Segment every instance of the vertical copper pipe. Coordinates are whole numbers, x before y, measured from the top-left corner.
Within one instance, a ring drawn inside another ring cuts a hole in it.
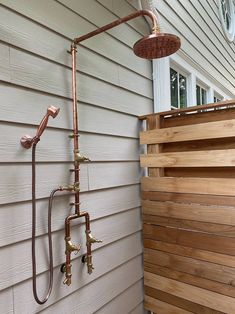
[[[72,84],[73,104],[73,123],[74,151],[74,179],[75,183],[79,183],[80,177],[80,171],[79,162],[76,161],[75,154],[79,153],[78,132],[78,123],[77,94],[77,90],[76,69],[76,56],[77,48],[76,46],[73,42],[71,46],[72,62]],[[79,193],[78,191],[75,195],[75,211],[79,216],[80,210],[80,198]]]

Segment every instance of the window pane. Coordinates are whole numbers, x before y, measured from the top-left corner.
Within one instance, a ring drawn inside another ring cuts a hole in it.
[[[197,84],[196,87],[196,95],[197,105],[201,105],[201,96],[200,98],[201,93],[201,89]]]
[[[206,90],[202,88],[201,87],[202,99],[202,103],[200,104],[206,104],[207,102],[207,96],[206,98],[207,94],[206,96]]]
[[[178,108],[178,85],[177,72],[175,71],[176,70],[170,69],[170,76],[171,92],[171,105]]]
[[[180,101],[180,108],[186,108],[187,106],[187,88],[186,77],[182,76],[184,75],[179,74],[179,85]]]

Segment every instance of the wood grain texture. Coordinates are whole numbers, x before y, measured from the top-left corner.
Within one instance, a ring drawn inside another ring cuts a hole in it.
[[[189,248],[185,246],[168,243],[165,242],[148,239],[144,239],[144,247],[149,249],[158,250],[178,255],[192,258],[213,263],[216,264],[222,265],[234,268],[235,264],[235,257],[204,250]]]
[[[234,287],[230,285],[224,284],[214,281],[200,277],[196,275],[192,275],[187,273],[183,271],[183,272],[175,270],[173,270],[167,267],[161,266],[154,264],[145,262],[145,267],[144,265],[145,270],[151,273],[157,274],[161,276],[177,280],[177,281],[181,282],[198,287],[211,291],[217,292],[217,293],[225,295],[230,296],[234,299],[235,295]]]
[[[160,266],[169,268],[169,269],[178,271],[193,275],[198,277],[207,279],[232,286],[234,289],[235,285],[235,270],[233,267],[229,267],[222,265],[218,265],[210,262],[206,262],[201,260],[197,260],[195,257],[191,258],[177,255],[177,251],[172,253],[169,253],[152,249],[145,249],[145,253],[144,255],[146,263],[152,263]]]
[[[140,134],[140,144],[153,144],[160,143],[177,142],[193,140],[199,140],[206,139],[234,137],[235,135],[235,121],[234,119],[228,120],[212,122],[208,122],[199,124],[173,127],[165,129],[153,130],[142,132]]]
[[[144,177],[141,179],[142,189],[144,191],[160,191],[164,192],[185,193],[190,193],[212,195],[218,195],[233,196],[235,187],[235,179],[231,178],[198,178],[170,177],[161,177],[157,178],[151,177]]]
[[[143,221],[147,224],[176,228],[189,230],[202,232],[211,234],[216,235],[224,236],[230,238],[234,238],[235,236],[235,227],[233,226],[219,224],[200,222],[201,221],[196,221],[181,219],[172,218],[160,216],[152,215],[143,215]]]
[[[145,286],[145,295],[147,308],[157,313],[157,309],[163,307],[162,313],[180,313],[181,309],[193,313],[233,313],[235,309],[235,230],[234,221],[235,217],[234,188],[234,135],[225,132],[234,126],[235,109],[220,109],[220,110],[189,113],[194,109],[179,110],[177,116],[170,113],[158,113],[163,120],[162,128],[156,128],[145,133],[147,146],[162,145],[161,151],[156,152],[149,151],[141,157],[141,166],[150,168],[161,167],[164,172],[164,177],[150,176],[141,178],[144,249]],[[155,119],[157,115],[145,117]],[[218,127],[217,131],[213,131],[214,125]],[[213,104],[207,107],[213,110]],[[151,141],[156,136],[157,141]]]
[[[203,167],[235,167],[235,149],[230,149],[228,150],[212,150],[214,151],[209,150],[205,151],[189,152],[161,153],[141,155],[140,162],[142,167],[198,167],[196,168]]]
[[[207,290],[186,284],[154,274],[145,271],[144,277],[145,275],[145,285],[174,295],[178,297],[185,298],[185,299],[222,312],[223,313],[230,313],[232,314],[235,310],[235,302],[234,298],[226,296]]]
[[[146,309],[156,313],[169,314],[187,314],[194,313],[183,309],[169,304],[170,303],[163,302],[157,299],[153,298],[149,296],[145,296],[145,305]]]
[[[199,304],[193,303],[189,301],[161,291],[156,289],[151,288],[147,286],[145,286],[146,300],[150,299],[149,298],[149,296],[154,304],[153,300],[156,299],[159,301],[170,304],[177,307],[181,308],[182,311],[187,310],[185,311],[190,311],[190,313],[203,314],[220,314],[223,312],[218,311],[202,306]],[[171,313],[177,313],[178,308],[176,311]],[[171,309],[170,307],[169,310]]]
[[[234,256],[235,254],[235,243],[234,239],[229,239],[229,242],[227,237],[220,236],[216,236],[212,234],[190,230],[181,229],[169,227],[165,227],[153,225],[149,225],[145,224],[143,227],[144,236],[150,239],[154,239],[171,243],[173,243],[185,246],[197,248]]]
[[[175,218],[189,220],[214,223],[227,225],[231,226],[235,226],[235,211],[234,207],[230,207],[211,205],[189,204],[185,203],[167,202],[163,202],[144,200],[146,201],[142,201],[143,215],[154,215],[172,218]]]

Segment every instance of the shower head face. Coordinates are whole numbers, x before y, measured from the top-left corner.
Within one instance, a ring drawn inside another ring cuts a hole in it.
[[[47,115],[52,116],[54,118],[57,116],[60,110],[60,108],[57,108],[53,106],[51,106],[47,108]]]
[[[153,59],[165,57],[170,55],[174,53],[179,49],[181,45],[180,38],[177,36],[172,34],[162,33],[152,33],[151,35],[147,36],[146,36],[135,43],[133,47],[134,52],[138,57],[146,59]]]

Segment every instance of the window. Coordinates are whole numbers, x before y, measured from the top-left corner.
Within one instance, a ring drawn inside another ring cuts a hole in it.
[[[235,30],[235,26],[234,7],[233,0],[220,0],[218,1],[219,7],[219,14],[221,23],[223,30],[224,33],[227,39],[231,42],[234,40]]]
[[[218,97],[214,96],[214,103],[222,101],[222,99],[220,98],[216,98]]]
[[[202,105],[207,103],[207,90],[201,86],[200,85],[196,85],[196,99],[197,105]]]
[[[173,109],[183,108],[187,107],[187,80],[186,76],[177,71],[172,68],[170,68],[170,79],[171,99],[171,105]]]

